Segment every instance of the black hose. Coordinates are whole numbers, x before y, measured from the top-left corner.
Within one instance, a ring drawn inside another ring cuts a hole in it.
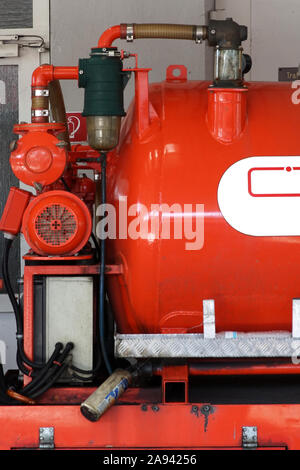
[[[45,384],[44,387],[41,388],[34,391],[30,394],[30,398],[34,399],[46,392],[60,377],[63,373],[68,367],[68,364],[66,363],[62,365],[53,377],[52,377],[50,381]]]
[[[92,231],[91,236],[91,237],[93,241],[95,247],[96,253],[96,262],[100,262],[101,254],[101,250],[98,242],[96,237],[94,233]]]
[[[2,260],[2,271],[4,284],[11,303],[14,311],[16,322],[17,347],[19,355],[19,363],[21,359],[21,361],[29,366],[29,367],[37,369],[41,369],[45,367],[45,364],[32,361],[27,357],[24,351],[23,346],[23,317],[20,306],[16,299],[10,282],[8,265],[9,263],[9,254],[13,239],[9,239],[5,237],[4,240],[4,252]]]
[[[104,320],[105,312],[105,236],[102,232],[100,242],[100,271],[99,294],[99,318],[100,340],[100,344],[102,356],[108,373],[110,376],[112,373],[112,369],[107,352],[106,347],[105,334],[105,318]],[[106,154],[101,152],[101,203],[104,204],[106,203]]]
[[[73,365],[70,366],[70,369],[75,372],[77,372],[83,374],[95,374],[99,369],[101,365],[101,358],[100,354],[99,354],[97,362],[94,368],[90,370],[87,370],[81,369]]]
[[[30,398],[34,398],[39,395],[43,393],[51,387],[56,380],[52,380],[57,376],[60,377],[61,374],[58,374],[62,368],[64,370],[70,365],[66,363],[64,365],[63,363],[72,349],[73,349],[74,345],[73,343],[69,342],[63,351],[58,358],[56,363],[52,364],[53,366],[51,370],[49,370],[47,374],[43,375],[38,382],[33,383],[33,381],[25,387],[26,389],[22,389],[22,394],[26,393]]]
[[[57,360],[58,356],[58,355],[61,351],[63,347],[63,343],[56,343],[54,351],[49,360],[46,366],[42,369],[39,372],[33,379],[29,384],[22,389],[22,394],[26,394],[26,393],[30,392],[30,390],[41,383],[43,383],[43,380],[47,373],[53,365],[53,362]]]
[[[4,251],[2,261],[2,271],[4,284],[15,314],[17,332],[18,336],[23,334],[23,328],[22,317],[19,305],[15,297],[9,278],[8,263],[9,265],[9,254],[13,239],[9,239],[5,237],[4,240]]]

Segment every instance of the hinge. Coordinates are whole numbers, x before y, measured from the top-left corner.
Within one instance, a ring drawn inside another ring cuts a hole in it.
[[[39,448],[42,449],[54,449],[55,445],[54,444],[54,427],[40,427],[39,432]]]
[[[257,439],[257,427],[255,426],[250,426],[246,427],[242,427],[242,444],[243,448],[257,448],[258,444]]]

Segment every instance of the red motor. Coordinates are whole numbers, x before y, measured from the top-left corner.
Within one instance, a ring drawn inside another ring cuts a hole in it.
[[[50,255],[54,256],[67,255],[72,255],[79,252],[85,245],[88,241],[92,230],[92,221],[90,213],[87,207],[78,197],[71,193],[66,191],[51,191],[39,195],[30,202],[24,214],[23,220],[22,231],[27,242],[36,254],[43,255]]]

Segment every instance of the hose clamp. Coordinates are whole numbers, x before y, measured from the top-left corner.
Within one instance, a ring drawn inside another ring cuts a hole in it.
[[[134,25],[132,24],[127,24],[126,27],[126,41],[129,42],[133,42],[134,38]]]
[[[36,97],[48,97],[49,95],[49,89],[34,89],[33,94]]]
[[[17,236],[8,232],[3,232],[4,238],[11,240],[14,240],[16,237]]]
[[[49,110],[43,109],[35,109],[37,110],[32,110],[31,115],[34,117],[48,117],[49,115]]]
[[[205,31],[203,26],[196,26],[195,33],[195,42],[200,45],[205,37]]]

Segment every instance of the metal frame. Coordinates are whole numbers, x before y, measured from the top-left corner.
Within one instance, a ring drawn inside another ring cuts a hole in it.
[[[257,427],[257,449],[271,448],[286,449],[300,449],[300,430],[297,416],[300,414],[300,405],[214,405],[198,403],[170,404],[153,403],[143,396],[143,391],[138,389],[133,393],[131,389],[123,395],[123,404],[115,405],[97,423],[91,423],[80,414],[79,405],[25,406],[0,406],[0,421],[6,432],[0,434],[0,449],[20,449],[39,448],[40,425],[53,428],[54,436],[54,448],[59,449],[135,449],[139,448],[156,449],[245,449],[245,427]],[[133,404],[125,404],[129,399]]]
[[[94,275],[99,275],[100,270],[100,266],[98,265],[47,265],[25,266],[24,269],[24,350],[28,357],[33,361],[34,347],[34,317],[33,313],[34,311],[34,276],[41,275],[48,276],[55,275],[60,276],[73,275],[85,275],[89,276]],[[114,265],[106,265],[106,275],[119,275],[122,271],[120,266]],[[25,385],[31,381],[31,378],[24,376],[24,383]]]

